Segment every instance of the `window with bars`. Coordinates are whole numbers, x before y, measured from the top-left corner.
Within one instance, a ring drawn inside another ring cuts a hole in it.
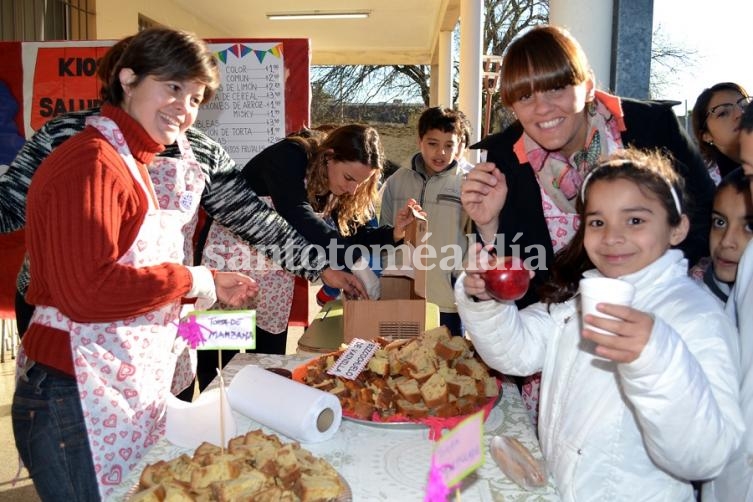
[[[0,0],[0,40],[42,41],[47,40],[96,40],[96,0]]]

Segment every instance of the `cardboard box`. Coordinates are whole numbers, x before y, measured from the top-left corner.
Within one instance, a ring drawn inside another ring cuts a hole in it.
[[[370,339],[381,337],[391,340],[415,337],[425,330],[427,301],[426,296],[426,262],[415,251],[416,247],[424,242],[424,237],[428,231],[428,222],[420,216],[407,228],[404,243],[408,250],[412,263],[396,263],[384,268],[380,280],[382,292],[379,300],[343,300],[344,332],[344,342],[349,343],[353,338]],[[404,256],[397,252],[398,257]],[[404,268],[411,270],[400,270]]]

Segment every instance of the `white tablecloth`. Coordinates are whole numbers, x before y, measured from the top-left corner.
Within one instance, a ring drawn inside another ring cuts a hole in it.
[[[330,462],[341,474],[350,485],[354,502],[423,501],[433,445],[426,428],[400,429],[366,425],[344,420],[334,438],[325,442],[303,445],[306,449]],[[483,465],[462,482],[461,500],[465,502],[507,501],[534,502],[560,500],[550,479],[548,486],[532,491],[526,491],[505,477],[488,453],[489,440],[495,435],[508,435],[516,438],[533,452],[537,459],[541,457],[539,445],[515,384],[504,382],[502,389],[502,396],[485,423],[485,457]],[[250,363],[265,367],[283,367],[292,369],[309,360],[311,356],[289,355],[237,354],[223,371],[226,386],[238,370]],[[138,482],[138,477],[146,464],[193,452],[161,440],[117,491],[116,501],[123,499],[130,488]],[[250,430],[260,428],[267,433],[275,432],[236,412],[238,434],[244,434]],[[216,380],[209,388],[217,385]]]

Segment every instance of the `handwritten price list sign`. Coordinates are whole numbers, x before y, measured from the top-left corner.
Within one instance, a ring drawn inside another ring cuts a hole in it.
[[[213,100],[202,106],[195,125],[222,145],[239,167],[245,166],[247,161],[269,145],[285,137],[284,71],[282,43],[262,44],[226,43],[209,45],[220,61],[221,85]]]

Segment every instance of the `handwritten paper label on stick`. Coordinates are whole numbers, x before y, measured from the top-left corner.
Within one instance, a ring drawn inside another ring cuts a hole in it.
[[[181,320],[178,329],[178,334],[188,341],[192,347],[199,350],[246,349],[256,349],[255,332],[255,320],[256,312],[253,310],[217,311],[193,311],[187,316]]]
[[[439,440],[433,455],[434,463],[440,467],[447,486],[453,486],[457,484],[465,477],[483,464],[483,451],[482,444],[484,415],[482,410],[465,419]]]
[[[368,341],[356,338],[350,342],[348,348],[340,356],[332,367],[326,371],[327,373],[334,376],[339,376],[353,381],[363,370],[371,358],[379,347],[378,343]]]

